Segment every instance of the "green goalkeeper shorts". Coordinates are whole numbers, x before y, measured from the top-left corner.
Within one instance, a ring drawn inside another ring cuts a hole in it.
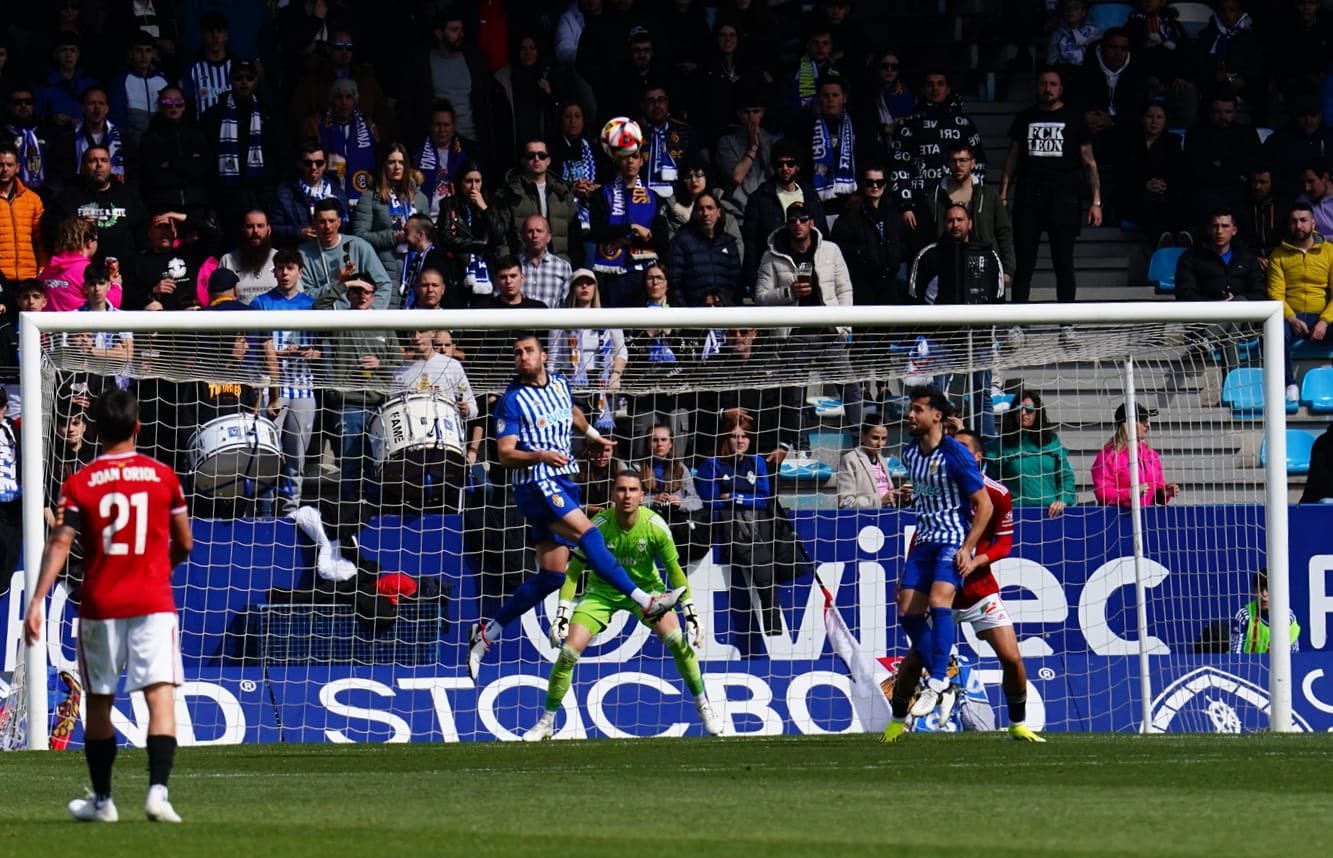
[[[594,590],[585,593],[579,601],[571,618],[571,622],[582,626],[595,635],[604,630],[610,623],[615,614],[621,611],[628,611],[634,614],[639,620],[643,622],[642,609],[630,598],[617,592],[607,593]]]

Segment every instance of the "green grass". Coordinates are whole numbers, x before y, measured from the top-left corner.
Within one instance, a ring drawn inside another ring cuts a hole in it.
[[[1327,832],[1333,800],[1333,739],[1326,735],[1164,736],[1053,734],[1046,746],[1019,745],[998,734],[914,736],[888,747],[867,736],[686,740],[559,742],[540,745],[243,746],[181,749],[172,783],[172,800],[187,822],[181,826],[151,826],[141,819],[145,754],[123,750],[118,759],[119,824],[92,826],[69,822],[63,807],[87,779],[81,753],[11,754],[0,758],[0,855],[57,855],[88,847],[92,856],[273,855],[634,855],[736,856],[813,855],[1159,856],[1328,855]]]

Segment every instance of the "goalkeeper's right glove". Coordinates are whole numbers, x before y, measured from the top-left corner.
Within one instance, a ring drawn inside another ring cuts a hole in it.
[[[685,600],[680,606],[684,617],[687,636],[689,643],[696,649],[701,649],[704,639],[704,630],[702,621],[699,616],[692,600]]]
[[[549,640],[553,648],[560,649],[569,632],[570,619],[574,602],[562,600],[551,623],[549,631]]]

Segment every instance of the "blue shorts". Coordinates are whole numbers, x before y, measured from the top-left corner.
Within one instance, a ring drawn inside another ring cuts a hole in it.
[[[909,589],[928,594],[933,584],[938,581],[951,583],[956,589],[962,587],[962,576],[953,559],[960,546],[916,542],[911,548],[906,559],[903,573],[898,589]]]
[[[515,504],[529,525],[529,535],[533,546],[545,541],[553,541],[569,546],[569,541],[554,533],[549,527],[552,523],[562,519],[573,510],[581,509],[580,488],[570,477],[561,475],[514,487]]]

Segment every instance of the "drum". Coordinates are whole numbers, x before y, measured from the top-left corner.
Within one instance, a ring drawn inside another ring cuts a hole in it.
[[[251,414],[237,414],[216,418],[202,425],[192,437],[189,454],[194,493],[220,499],[255,498],[261,488],[277,483],[281,469],[281,450],[279,430],[270,420]]]
[[[456,406],[445,398],[424,394],[406,394],[389,399],[379,409],[372,428],[373,434],[382,439],[380,446],[380,464],[415,450],[437,449],[462,457],[464,443],[463,424]]]

